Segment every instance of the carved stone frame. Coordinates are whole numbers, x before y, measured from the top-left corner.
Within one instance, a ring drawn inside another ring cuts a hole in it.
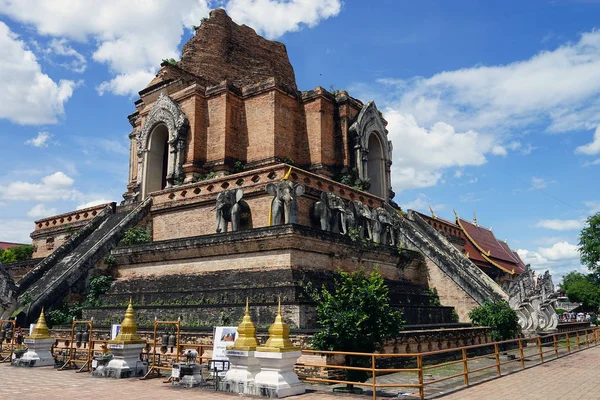
[[[383,178],[385,194],[386,199],[393,197],[391,183],[392,150],[393,150],[392,142],[388,140],[387,135],[388,132],[380,112],[373,101],[371,101],[363,106],[354,123],[350,126],[349,131],[355,135],[354,148],[354,158],[358,175],[362,179],[368,179],[368,167],[369,139],[372,134],[376,134],[382,146],[382,153],[385,160],[385,176]]]
[[[173,181],[178,178],[183,174],[182,167],[184,160],[185,139],[187,135],[189,124],[188,119],[178,104],[167,95],[161,93],[153,105],[136,140],[138,160],[138,174],[137,181],[139,185],[144,185],[144,177],[145,163],[147,162],[148,144],[151,133],[159,124],[165,124],[168,130],[168,142],[169,149],[166,178],[167,184],[167,188],[173,186]],[[140,190],[144,198],[147,194],[143,186]]]

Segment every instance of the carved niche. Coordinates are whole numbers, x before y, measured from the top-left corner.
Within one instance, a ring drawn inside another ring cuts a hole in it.
[[[354,166],[358,173],[360,179],[366,180],[372,178],[374,173],[379,175],[376,171],[369,172],[369,153],[375,150],[368,148],[372,135],[376,135],[377,140],[381,146],[380,152],[381,162],[382,163],[380,181],[378,182],[379,188],[373,186],[373,182],[369,191],[385,199],[390,198],[392,192],[390,176],[390,170],[392,162],[392,142],[388,140],[387,135],[386,123],[376,106],[373,100],[364,105],[349,130],[353,135],[354,139]]]
[[[147,159],[144,155],[148,152],[149,140],[151,134],[156,127],[160,124],[166,125],[168,132],[168,156],[166,176],[167,187],[171,187],[175,179],[182,177],[183,172],[181,167],[184,162],[184,157],[185,139],[188,131],[189,123],[186,116],[178,104],[162,92],[154,103],[136,139],[138,162],[138,173],[137,180],[138,184],[143,184],[144,178],[145,163]],[[142,189],[145,197],[147,193]]]

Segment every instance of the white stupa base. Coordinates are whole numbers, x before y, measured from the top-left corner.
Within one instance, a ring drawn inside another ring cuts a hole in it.
[[[52,346],[55,342],[55,338],[49,338],[47,339],[25,339],[24,342],[28,348],[21,358],[17,358],[13,359],[12,364],[21,367],[30,367],[53,366],[55,363],[54,358],[50,350]]]
[[[109,348],[113,354],[113,358],[104,369],[94,371],[93,376],[109,378],[123,378],[142,377],[147,371],[147,363],[140,361],[139,356],[142,350],[147,345],[143,344],[109,344]]]
[[[254,379],[256,375],[260,370],[260,366],[258,361],[255,356],[255,351],[227,350],[226,353],[230,363],[230,368],[223,379],[220,383],[220,390],[233,393],[253,394],[254,390]]]
[[[261,371],[254,377],[254,393],[252,394],[273,398],[281,398],[305,393],[305,387],[293,370],[295,364],[301,355],[301,351],[281,352],[266,352],[256,351],[255,356],[260,364]]]

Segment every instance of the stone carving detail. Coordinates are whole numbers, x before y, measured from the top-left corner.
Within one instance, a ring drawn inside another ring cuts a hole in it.
[[[320,223],[321,229],[327,231],[335,233],[340,233],[344,235],[348,234],[347,215],[348,211],[345,201],[336,194],[328,192],[321,192],[321,200],[316,202],[313,206],[313,215]]]
[[[382,155],[385,159],[385,173],[381,178],[385,183],[386,193],[391,191],[390,171],[392,156],[392,149],[391,141],[387,140],[387,131],[385,122],[375,104],[373,100],[364,105],[359,113],[355,122],[350,126],[349,131],[355,135],[354,140],[354,157],[359,178],[364,180],[369,179],[368,168],[369,139],[371,134],[377,135],[382,147]]]
[[[148,151],[148,142],[150,134],[158,124],[163,123],[167,126],[168,132],[168,142],[169,150],[167,168],[167,187],[172,187],[174,179],[180,178],[183,172],[181,167],[184,161],[185,135],[186,136],[189,124],[188,119],[178,104],[162,92],[153,104],[152,108],[145,121],[141,130],[136,138],[136,142],[138,158],[138,168],[137,183],[143,183],[143,171],[144,153]]]
[[[385,245],[395,246],[396,242],[394,224],[394,220],[393,215],[398,215],[392,208],[392,212],[388,211],[388,207],[391,208],[385,204],[384,207],[380,207],[376,209],[377,225],[378,231],[376,235],[379,239],[379,242]]]
[[[274,197],[271,204],[271,225],[282,225],[282,219],[284,224],[297,223],[298,213],[297,198],[305,193],[305,187],[301,184],[295,184],[288,180],[283,180],[277,183],[270,183],[266,185],[265,190]]]
[[[356,201],[351,201],[352,204],[356,222],[356,228],[360,230],[360,237],[369,240],[374,240],[373,231],[373,227],[377,219],[376,211],[371,210],[369,206],[355,200]]]
[[[235,232],[240,229],[240,224],[241,214],[244,212],[248,212],[249,208],[248,204],[242,199],[243,195],[243,190],[240,188],[234,189],[226,190],[217,194],[216,201],[216,232],[219,233],[228,231],[228,223],[231,222],[231,231]]]
[[[558,319],[553,306],[559,294],[555,292],[551,277],[548,271],[538,277],[537,283],[533,276],[533,272],[528,264],[525,271],[511,282],[509,289],[509,304],[513,310],[517,313],[522,330],[524,334],[529,335],[541,333],[547,333],[555,330],[558,323]]]

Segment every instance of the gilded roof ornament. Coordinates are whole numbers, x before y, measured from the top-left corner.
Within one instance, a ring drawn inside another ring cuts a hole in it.
[[[125,312],[125,315],[121,325],[119,333],[115,339],[108,342],[110,344],[137,344],[146,343],[146,341],[141,338],[137,335],[137,325],[135,321],[132,300],[130,296],[130,301],[128,306]]]
[[[437,218],[431,206],[432,205],[429,205],[429,209],[431,213],[432,218]]]
[[[297,347],[295,347],[289,338],[289,334],[290,330],[283,320],[281,313],[281,302],[279,297],[278,300],[278,309],[276,318],[274,323],[270,326],[269,331],[270,336],[264,346],[260,346],[255,350],[266,352],[283,352],[296,351],[301,350]]]

